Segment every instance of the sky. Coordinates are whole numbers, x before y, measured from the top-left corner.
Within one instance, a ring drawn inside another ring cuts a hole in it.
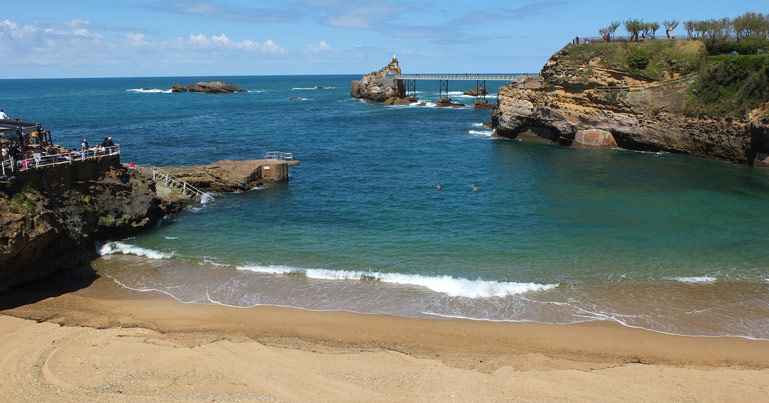
[[[621,21],[631,17],[654,21],[733,17],[748,11],[769,12],[769,0],[648,0],[644,1],[564,0],[476,0],[472,1],[430,0],[286,0],[282,1],[210,0],[70,0],[0,0],[0,78],[30,78],[328,74],[358,74],[381,68],[395,53],[405,72],[488,73],[537,72],[552,54],[576,36],[595,36],[599,28],[614,20]]]

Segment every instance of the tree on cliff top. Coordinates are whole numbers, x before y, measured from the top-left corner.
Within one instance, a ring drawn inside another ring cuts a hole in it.
[[[641,32],[642,32],[644,26],[644,22],[638,19],[629,19],[624,22],[625,28],[630,35],[630,41],[639,41]]]
[[[676,20],[667,20],[663,22],[665,29],[666,36],[668,39],[672,39],[672,37],[671,33],[675,31],[679,25],[679,22]]]
[[[606,27],[600,29],[599,32],[601,36],[602,39],[607,42],[611,42],[612,39],[614,34],[621,24],[622,23],[614,21]]]

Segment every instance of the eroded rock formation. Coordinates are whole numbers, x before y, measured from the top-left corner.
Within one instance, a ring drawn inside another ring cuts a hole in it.
[[[670,75],[662,79],[653,80],[608,67],[600,57],[593,58],[589,63],[575,64],[570,57],[570,47],[568,46],[551,58],[541,71],[541,77],[507,85],[499,89],[499,106],[493,113],[492,122],[498,136],[515,137],[524,132],[531,133],[560,144],[599,147],[620,147],[634,150],[675,152],[742,163],[752,163],[757,153],[764,149],[769,150],[769,144],[759,145],[755,138],[757,134],[763,135],[768,125],[756,117],[752,123],[747,119],[692,117],[684,113],[684,107],[694,75]]]
[[[410,103],[405,97],[405,90],[399,82],[390,76],[396,74],[401,74],[401,69],[397,58],[393,57],[389,64],[378,71],[364,75],[360,80],[353,81],[351,87],[351,96],[357,98],[378,102],[385,102],[389,104],[395,104]]]

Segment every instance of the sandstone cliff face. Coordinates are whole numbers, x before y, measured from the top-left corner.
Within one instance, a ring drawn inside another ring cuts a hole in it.
[[[367,74],[360,80],[353,81],[351,87],[351,96],[362,99],[379,102],[383,102],[404,97],[404,89],[399,86],[397,81],[388,77],[388,74],[401,74],[401,70],[397,58],[393,57],[389,64],[378,71]]]
[[[610,147],[615,146],[635,150],[676,152],[751,164],[756,153],[754,133],[749,120],[743,120],[687,117],[682,110],[693,76],[669,76],[659,80],[652,80],[610,68],[598,58],[584,64],[570,64],[569,55],[570,47],[566,47],[550,59],[541,72],[541,78],[526,82],[509,84],[499,90],[499,105],[491,118],[498,136],[515,137],[524,132],[530,132],[563,145]]]
[[[176,207],[165,205],[155,196],[154,183],[135,172],[129,172],[118,164],[106,167],[63,167],[36,173],[14,186],[0,187],[0,290],[43,278],[59,270],[73,268],[86,263],[95,256],[97,241],[124,237],[154,225],[169,211]],[[72,175],[72,170],[80,170],[80,174]],[[95,166],[104,162],[92,162]],[[97,173],[89,178],[89,173]]]

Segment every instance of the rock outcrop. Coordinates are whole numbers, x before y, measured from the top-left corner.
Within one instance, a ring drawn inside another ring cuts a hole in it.
[[[294,166],[300,163],[295,160],[288,161],[272,160],[225,160],[206,165],[163,167],[159,169],[206,192],[221,193],[247,191],[268,184],[288,180],[288,170],[290,166]]]
[[[757,133],[765,133],[766,125],[756,118],[752,124],[746,119],[689,116],[685,112],[686,98],[696,73],[685,75],[672,74],[656,80],[611,67],[599,57],[592,58],[588,63],[575,63],[571,56],[572,46],[567,46],[551,58],[543,68],[539,77],[501,87],[499,91],[499,105],[492,115],[493,125],[498,136],[515,137],[524,132],[532,133],[559,144],[598,147],[618,147],[636,150],[675,152],[742,163],[752,163],[760,149],[769,149],[769,144],[758,147],[755,137]]]
[[[95,257],[97,241],[122,238],[154,225],[167,213],[178,210],[179,206],[164,204],[155,194],[154,183],[136,172],[121,167],[119,161],[88,161],[78,165],[67,165],[31,172],[14,184],[0,188],[0,290],[42,278],[60,270],[74,268],[87,262]]]
[[[211,82],[198,82],[194,84],[184,85],[176,84],[172,86],[171,91],[174,93],[197,92],[202,93],[221,94],[243,92],[244,90],[237,86],[220,81],[213,81]]]
[[[387,102],[390,104],[408,103],[403,85],[390,76],[396,74],[401,74],[401,69],[397,58],[393,57],[389,64],[378,71],[364,75],[361,79],[353,81],[351,87],[351,96],[356,98],[379,102]]]

